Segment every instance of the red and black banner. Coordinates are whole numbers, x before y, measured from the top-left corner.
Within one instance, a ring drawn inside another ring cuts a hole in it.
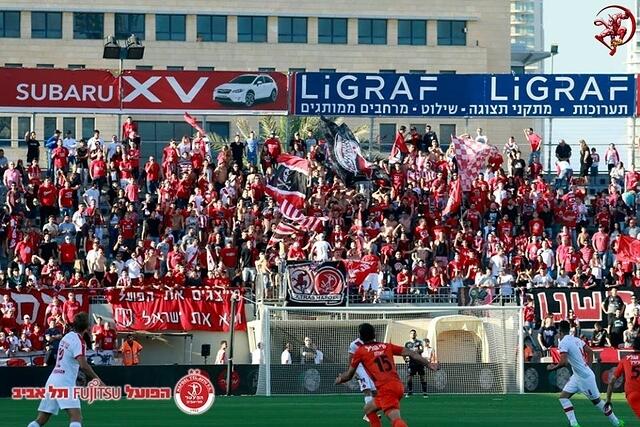
[[[567,288],[557,288],[553,289],[534,289],[526,292],[534,299],[536,319],[542,319],[550,313],[553,317],[555,322],[567,319],[568,311],[573,310],[580,323],[581,328],[592,329],[595,322],[603,322],[603,327],[606,322],[606,315],[602,310],[602,303],[605,299],[607,295],[605,291]],[[618,293],[626,305],[631,302],[631,297],[635,293],[632,291],[619,290]]]
[[[308,160],[295,156],[287,154],[282,154],[277,158],[278,165],[273,176],[267,185],[266,192],[270,196],[279,204],[287,201],[297,208],[302,210],[305,204],[309,173],[309,164]]]
[[[344,123],[338,125],[333,121],[321,116],[324,124],[324,133],[328,148],[328,161],[329,165],[335,172],[340,179],[347,185],[359,180],[371,179],[375,166],[369,162],[362,156],[359,143],[357,139],[349,127]]]
[[[339,261],[316,262],[303,261],[299,262],[290,262],[287,267],[286,277],[287,281],[287,305],[292,306],[342,306],[346,304],[347,292],[346,278],[344,263]]]
[[[113,317],[118,331],[184,331],[197,330],[221,332],[231,330],[231,301],[234,291],[227,289],[222,290],[208,289],[193,289],[187,288],[179,290],[153,291],[133,291],[118,289],[111,290],[106,294],[113,311]],[[239,298],[236,304],[234,326],[236,330],[246,330],[246,321],[243,298]]]

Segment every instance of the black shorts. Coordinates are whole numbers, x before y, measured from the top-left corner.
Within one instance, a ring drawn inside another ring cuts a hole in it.
[[[414,364],[410,363],[409,366],[409,375],[411,376],[418,375],[422,376],[426,375],[425,366],[420,364]]]

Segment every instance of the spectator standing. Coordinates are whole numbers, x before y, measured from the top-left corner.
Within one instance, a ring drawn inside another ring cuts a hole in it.
[[[128,116],[122,126],[122,131],[121,138],[123,141],[132,138],[132,133],[137,134],[138,130],[138,128],[137,123],[134,122],[131,116]]]
[[[627,320],[623,317],[623,311],[620,309],[616,309],[614,316],[609,325],[608,333],[612,347],[618,349],[620,345],[624,343],[624,332],[627,330],[628,324]]]
[[[76,300],[74,292],[69,292],[67,296],[69,298],[63,303],[62,310],[63,318],[64,322],[68,325],[72,324],[74,318],[76,314],[80,312],[81,307],[80,303]]]
[[[584,178],[588,185],[589,180],[589,176],[591,167],[593,163],[593,159],[591,155],[591,152],[585,140],[580,140],[580,176]]]
[[[322,353],[318,349],[309,337],[304,337],[304,345],[301,349],[301,364],[318,364],[322,363],[323,357]]]
[[[284,349],[281,354],[281,364],[284,365],[291,365],[292,363],[291,349],[291,345],[290,343],[286,343]]]
[[[559,162],[560,161],[565,161],[570,162],[572,151],[571,147],[566,143],[564,139],[560,139],[559,143],[556,147],[555,154]]]
[[[25,135],[25,145],[27,146],[26,161],[29,164],[31,164],[33,160],[39,161],[40,153],[40,143],[35,136],[37,136],[35,131],[28,131]]]
[[[247,160],[248,160],[249,164],[253,166],[257,166],[258,161],[259,145],[259,140],[256,136],[254,131],[251,130],[247,139],[245,143]]]
[[[57,143],[60,138],[62,132],[56,129],[53,135],[49,137],[45,143],[45,147],[47,150],[48,177],[49,176],[53,178],[53,159],[51,154],[53,150],[57,147]]]
[[[121,344],[120,350],[122,358],[122,362],[124,366],[134,366],[139,364],[139,359],[143,346],[134,339],[132,334],[128,334],[125,341]]]
[[[227,363],[227,356],[226,352],[227,346],[227,341],[223,339],[220,343],[220,347],[216,355],[214,362],[214,364],[219,365],[226,365]]]
[[[241,170],[243,166],[243,160],[245,155],[246,147],[246,143],[242,141],[239,133],[236,133],[234,139],[230,145],[233,162],[238,165]]]
[[[591,155],[592,163],[590,169],[591,175],[595,177],[596,176],[597,176],[599,171],[600,155],[597,153],[596,148],[591,148]]]
[[[610,174],[612,170],[620,161],[620,156],[615,146],[612,142],[607,149],[605,153],[604,160],[607,165]]]
[[[430,150],[430,149],[434,144],[438,145],[438,138],[436,132],[432,131],[431,125],[425,125],[425,133],[423,134],[421,143],[419,147],[419,150],[425,153]]]
[[[539,134],[534,132],[533,128],[527,128],[529,129],[524,129],[524,133],[526,138],[530,145],[530,151],[529,164],[533,164],[540,161],[540,153],[542,145],[542,139]]]
[[[269,138],[265,140],[264,144],[264,148],[271,160],[271,164],[276,164],[278,158],[282,152],[281,144],[275,132],[271,132]],[[263,172],[265,169],[263,164],[263,166]]]
[[[62,329],[57,325],[55,320],[51,319],[48,323],[49,323],[49,328],[45,332],[45,339],[47,346],[47,353],[45,365],[48,366],[52,366],[55,364],[56,356],[57,356],[59,343],[63,336]]]
[[[603,328],[600,322],[596,322],[594,325],[594,330],[592,335],[591,344],[589,344],[593,347],[607,347],[611,346],[607,330]]]
[[[553,322],[553,317],[549,315],[544,319],[542,326],[539,331],[538,336],[538,342],[542,351],[543,356],[548,356],[550,348],[555,347],[556,345],[555,341],[558,331],[556,327]]]
[[[76,153],[77,143],[76,139],[72,136],[72,132],[69,130],[67,130],[63,142],[63,147],[68,150],[68,162],[71,166],[76,164]]]

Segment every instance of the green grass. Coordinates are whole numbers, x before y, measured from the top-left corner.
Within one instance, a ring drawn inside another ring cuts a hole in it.
[[[355,395],[336,396],[234,397],[218,397],[210,411],[201,416],[189,416],[180,412],[172,401],[151,402],[143,401],[97,402],[90,405],[83,403],[84,427],[91,427],[221,426],[230,427],[270,426],[287,427],[342,427],[351,426],[364,427],[368,425],[361,418],[362,397]],[[418,395],[403,399],[401,405],[403,417],[411,427],[451,427],[460,426],[483,427],[501,427],[524,426],[531,427],[564,426],[568,424],[555,394],[528,394],[524,395],[489,395],[471,396],[449,395],[432,395],[427,400]],[[0,426],[23,427],[35,417],[38,401],[13,401],[9,399],[0,399]],[[583,396],[573,398],[579,423],[583,427],[610,426],[608,420]],[[626,421],[629,427],[640,425],[626,403],[622,394],[616,394],[614,408],[617,415]],[[60,413],[47,425],[53,427],[68,426],[66,414]],[[388,426],[388,420],[382,424]]]

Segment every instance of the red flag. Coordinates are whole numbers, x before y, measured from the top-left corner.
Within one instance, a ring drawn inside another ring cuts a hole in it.
[[[640,240],[635,239],[629,236],[624,235],[620,235],[617,240],[617,246],[616,261],[629,262],[636,263],[640,262]]]
[[[186,112],[185,112],[183,117],[184,117],[185,122],[186,122],[192,127],[201,133],[202,136],[205,136],[207,133],[201,128],[196,119]]]
[[[456,212],[460,208],[462,201],[462,190],[461,179],[457,178],[454,182],[450,183],[450,188],[451,188],[448,200],[445,208],[442,213],[443,216]]]
[[[323,222],[328,221],[329,217],[311,217],[305,215],[299,210],[288,200],[284,199],[280,205],[280,210],[283,215],[283,217],[292,222],[296,226],[305,231],[318,231],[322,229]]]
[[[395,139],[389,158],[390,163],[401,163],[403,155],[408,153],[409,151],[403,136],[400,132],[398,132]]]

